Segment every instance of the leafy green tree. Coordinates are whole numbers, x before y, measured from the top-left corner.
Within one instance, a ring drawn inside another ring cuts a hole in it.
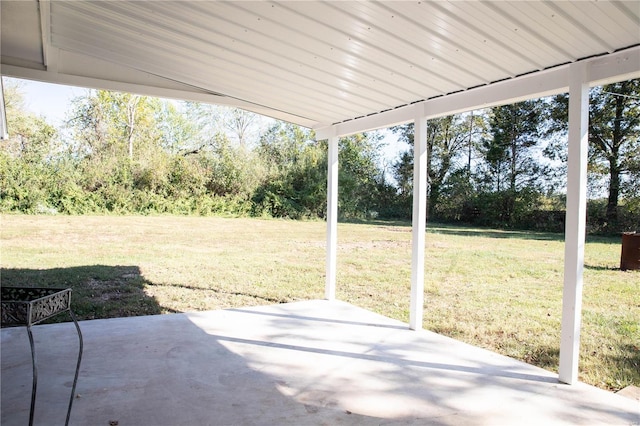
[[[36,163],[44,161],[57,150],[58,135],[57,130],[43,118],[27,111],[24,104],[24,97],[17,82],[7,79],[4,86],[5,105],[9,139],[3,142],[3,150],[16,158],[20,158],[25,161]]]
[[[188,103],[168,102],[162,102],[158,111],[156,111],[156,121],[159,127],[161,141],[160,142],[161,147],[168,153],[173,155],[187,152],[193,146],[193,142],[198,138],[199,129],[195,119],[190,116],[187,111],[182,110]]]
[[[640,182],[640,144],[636,144],[635,148],[631,147],[624,161],[624,167],[629,175],[621,183],[621,192],[629,198],[636,198],[640,204],[640,184],[637,183]]]
[[[261,182],[265,173],[263,165],[255,152],[249,151],[240,146],[233,145],[222,135],[214,151],[201,154],[201,158],[206,158],[206,163],[209,168],[209,179],[207,186],[211,193],[222,197],[227,196],[239,197],[245,200],[249,200]]]
[[[413,180],[413,150],[408,150],[400,153],[396,161],[392,164],[393,176],[396,182],[399,196],[406,198],[412,196]]]
[[[52,189],[63,184],[58,175],[64,171],[64,164],[58,164],[59,137],[56,129],[43,118],[30,113],[25,107],[24,100],[19,83],[11,79],[5,79],[4,84],[4,94],[9,138],[0,143],[0,211],[19,211],[29,213],[46,213],[55,211],[50,195]]]
[[[138,201],[146,198],[140,194],[154,194],[161,196],[170,193],[171,153],[162,147],[177,143],[173,141],[176,134],[185,134],[184,128],[188,128],[175,109],[169,107],[167,101],[125,93],[89,89],[86,94],[73,100],[67,126],[72,137],[72,149],[74,157],[78,159],[81,176],[80,186],[95,197],[98,208],[109,211],[134,211],[139,208]],[[155,208],[147,202],[144,210]]]
[[[252,148],[258,141],[263,130],[264,118],[254,113],[237,108],[192,102],[186,102],[186,107],[187,113],[196,124],[202,136],[208,135],[208,138],[198,140],[193,150],[200,150],[205,148],[215,141],[211,138],[217,135],[221,135],[225,137],[227,141],[233,143],[238,147],[245,149]]]
[[[625,177],[631,177],[636,168],[638,152],[640,148],[640,78],[595,88],[591,91],[590,102],[590,115],[589,140],[594,148],[593,162],[605,165],[604,170],[608,169],[609,183],[606,217],[609,222],[616,223],[618,219],[618,204]],[[631,180],[631,187],[637,187],[639,180]]]
[[[470,166],[471,156],[476,150],[477,139],[485,127],[482,114],[460,114],[429,120],[427,127],[428,197],[429,213],[433,214],[437,212],[439,207],[441,198],[445,189],[452,190],[447,181],[451,176],[466,165]],[[398,186],[399,196],[404,199],[411,197],[413,172],[413,149],[402,153],[393,166],[395,179]],[[392,128],[393,132],[398,135],[401,140],[413,146],[414,142],[414,124],[409,124]]]
[[[293,124],[277,121],[263,134],[256,149],[257,153],[268,163],[270,167],[283,171],[292,167],[301,159],[307,149],[314,146],[312,132],[301,127]]]
[[[620,197],[624,195],[630,197],[637,196],[640,178],[638,159],[640,152],[640,78],[592,88],[590,92],[589,111],[589,173],[591,178],[606,178],[607,203],[605,216],[609,227],[614,229],[618,220],[618,210]],[[553,97],[550,110],[550,132],[563,135],[567,133],[568,109],[568,93]]]
[[[79,153],[91,156],[109,156],[118,158],[126,156],[131,160],[145,156],[159,147],[161,138],[156,113],[162,107],[159,99],[124,93],[101,90],[94,91],[90,90],[84,95],[73,100],[71,115],[67,122],[74,138],[79,144]],[[136,153],[134,158],[134,149]]]
[[[266,172],[263,183],[257,190],[253,198],[255,214],[265,214],[275,217],[301,218],[306,217],[324,217],[326,208],[326,191],[327,145],[313,142],[313,133],[298,126],[278,121],[273,124],[262,136],[255,151],[259,159],[264,162]]]
[[[348,218],[367,218],[378,213],[380,209],[378,198],[381,185],[384,179],[384,174],[379,161],[382,139],[379,133],[375,132],[364,133],[341,138],[339,144],[339,185],[338,199],[340,216]]]

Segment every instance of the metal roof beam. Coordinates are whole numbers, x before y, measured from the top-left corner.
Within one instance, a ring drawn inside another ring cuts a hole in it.
[[[47,70],[55,72],[57,71],[57,49],[52,46],[51,41],[51,25],[50,0],[39,0],[40,24],[40,28],[42,40],[42,49],[43,63]]]
[[[395,109],[340,123],[315,129],[317,140],[327,139],[333,131],[340,136],[389,127],[411,121],[415,118],[415,108],[420,105],[428,119],[494,106],[514,103],[529,99],[542,97],[567,92],[569,87],[569,64],[564,65],[487,85],[465,91],[423,101],[419,103],[403,106]],[[589,85],[593,86],[640,77],[640,46],[635,46],[618,52],[582,60],[589,69]]]

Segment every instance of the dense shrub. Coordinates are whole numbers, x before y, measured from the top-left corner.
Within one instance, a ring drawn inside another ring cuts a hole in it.
[[[104,214],[108,213],[123,214],[154,214],[159,213],[212,215],[210,214],[247,215],[253,210],[248,194],[231,194],[217,195],[207,190],[206,183],[211,177],[199,162],[178,157],[165,168],[143,167],[126,159],[105,164],[101,170],[90,160],[75,163],[53,162],[33,163],[9,156],[0,150],[0,212],[19,212],[31,214]]]
[[[618,234],[622,232],[640,232],[640,198],[630,198],[622,201],[617,210],[617,219],[616,223],[611,223],[607,218],[606,209],[607,211],[607,199],[590,200],[587,205],[587,232],[597,234]]]

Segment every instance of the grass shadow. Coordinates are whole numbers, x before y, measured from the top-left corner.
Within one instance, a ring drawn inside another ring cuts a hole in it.
[[[492,228],[486,228],[458,225],[452,225],[433,222],[429,222],[426,226],[426,232],[431,233],[448,235],[493,238],[508,239],[522,239],[552,241],[564,241],[564,234],[558,233],[518,230],[503,230]],[[356,224],[361,225],[375,225],[385,227],[405,227],[410,229],[412,226],[412,221],[392,220],[374,220],[354,219],[342,220],[341,218],[340,223]]]
[[[163,287],[170,287],[192,292],[203,292],[216,295],[239,296],[248,299],[252,299],[266,302],[270,304],[279,304],[288,303],[295,300],[283,297],[271,297],[266,295],[262,295],[257,292],[252,292],[234,291],[217,288],[201,287],[175,283],[173,284],[162,284]]]
[[[387,226],[402,227],[406,227],[411,228],[412,222],[408,220],[376,219],[369,219],[347,218],[340,218],[339,221],[340,224],[370,225]]]
[[[559,354],[560,356],[559,346],[552,346],[537,344],[530,349],[523,357],[522,360],[527,363],[540,367],[549,371],[557,372],[559,367]]]
[[[461,236],[478,237],[502,239],[516,239],[529,240],[552,241],[564,241],[564,234],[532,231],[514,230],[500,230],[492,228],[463,227],[458,225],[454,226],[432,223],[434,224],[427,224],[427,232],[439,234]]]
[[[522,230],[487,228],[468,226],[457,224],[453,225],[435,222],[426,224],[426,231],[429,233],[448,235],[478,237],[505,239],[515,239],[564,242],[565,238],[565,233],[545,232],[526,230]],[[350,219],[339,221],[342,223],[384,226],[412,228],[412,222],[400,220],[376,220]],[[616,235],[586,235],[586,241],[590,243],[609,244],[614,245],[621,244],[620,236]]]
[[[155,298],[145,293],[144,288],[152,283],[146,280],[137,266],[122,266],[88,265],[83,266],[46,269],[0,268],[0,285],[16,287],[72,288],[71,307],[79,320],[83,320],[159,314],[168,310],[161,307]],[[68,321],[68,317],[61,315],[52,318],[47,322],[55,322]]]
[[[596,266],[585,264],[584,267],[585,269],[597,271],[621,271],[619,267],[603,266]]]
[[[632,343],[625,343],[619,344],[615,355],[608,355],[609,361],[616,366],[616,377],[610,379],[613,383],[608,384],[615,392],[627,386],[640,384],[640,343],[636,341]]]

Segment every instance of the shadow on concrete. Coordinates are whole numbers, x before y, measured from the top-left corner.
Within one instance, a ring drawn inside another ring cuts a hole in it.
[[[404,359],[382,355],[375,355],[344,351],[330,350],[297,345],[281,344],[265,341],[246,339],[242,339],[234,337],[210,335],[220,341],[227,341],[251,345],[255,345],[292,351],[315,353],[346,358],[351,358],[386,363],[390,363],[395,365],[408,367],[410,366],[431,369],[462,372],[474,374],[489,374],[494,377],[504,377],[550,383],[557,383],[558,379],[554,377],[531,374],[518,373],[505,368],[495,368],[488,369],[487,366],[467,366],[444,363],[438,363]]]
[[[381,419],[352,412],[333,399],[329,392],[317,392],[306,398],[288,393],[289,381],[286,377],[273,377],[250,365],[244,357],[236,354],[225,347],[225,340],[206,333],[181,314],[85,321],[81,325],[85,339],[85,350],[74,408],[71,415],[71,425],[107,425],[112,424],[146,426],[201,425],[221,425],[382,424]],[[35,425],[61,424],[64,418],[72,374],[73,337],[67,323],[33,326],[39,365],[39,383]],[[26,335],[20,327],[2,331],[2,384],[1,425],[24,425],[29,415],[30,381],[30,359]],[[384,424],[394,424],[393,419],[386,419]]]
[[[81,325],[85,339],[85,353],[70,423],[76,425],[99,424],[145,425],[394,425],[519,424],[524,420],[533,424],[591,424],[634,423],[634,402],[592,387],[560,385],[553,373],[432,333],[399,329],[404,324],[342,302],[310,301],[242,309],[85,321]],[[34,326],[42,377],[36,409],[36,424],[58,424],[64,416],[73,367],[73,335],[71,323]],[[24,424],[28,417],[30,366],[28,343],[23,329],[2,329],[2,426]]]
[[[255,311],[250,309],[231,308],[227,311],[243,313],[254,315],[261,315],[273,317],[285,318],[289,320],[318,321],[320,322],[342,324],[355,325],[370,327],[380,327],[404,330],[408,329],[408,325],[393,325],[380,323],[360,322],[337,319],[331,319],[320,317],[315,317],[303,315],[283,314],[268,312]]]
[[[248,333],[229,333],[207,325],[196,316],[190,318],[210,336],[241,355],[255,368],[274,377],[291,376],[287,379],[297,398],[324,392],[340,403],[351,401],[348,410],[383,419],[401,424],[484,424],[515,424],[526,419],[535,423],[562,418],[568,424],[592,424],[607,419],[622,422],[637,419],[632,412],[621,410],[604,401],[613,394],[594,388],[583,394],[584,388],[560,385],[555,374],[433,333],[396,329],[397,322],[341,304],[335,304],[325,313],[311,309],[289,310],[290,306],[310,306],[314,302],[227,311],[226,320],[240,323],[253,331]],[[382,323],[393,327],[379,327]]]

